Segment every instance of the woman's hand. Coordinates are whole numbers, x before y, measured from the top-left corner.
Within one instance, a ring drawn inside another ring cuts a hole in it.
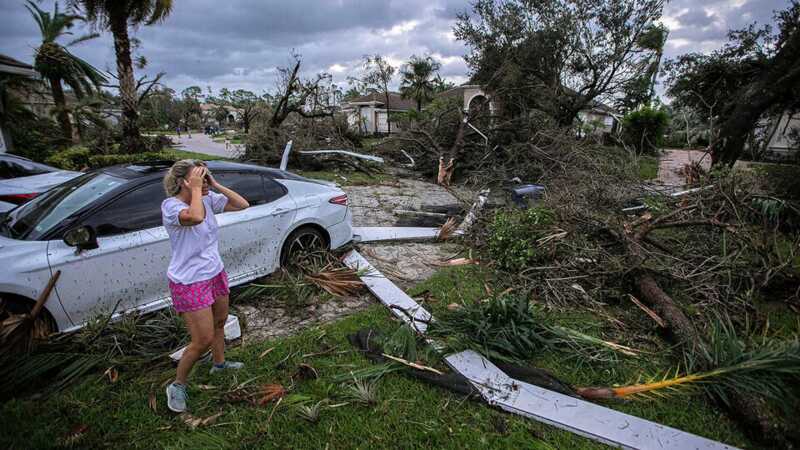
[[[206,176],[208,171],[207,168],[200,166],[193,167],[186,179],[184,179],[184,183],[186,187],[192,190],[198,189],[202,190],[203,185],[203,181]]]
[[[208,180],[209,186],[211,188],[218,190],[221,185],[217,182],[213,176],[210,171],[207,171],[206,176]]]

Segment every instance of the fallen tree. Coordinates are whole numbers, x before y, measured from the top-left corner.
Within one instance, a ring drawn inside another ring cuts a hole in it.
[[[702,187],[679,196],[663,195],[638,180],[636,156],[621,149],[605,148],[576,141],[556,132],[540,133],[531,140],[512,144],[518,156],[511,172],[508,167],[493,167],[482,174],[485,180],[507,179],[514,173],[547,186],[547,195],[531,213],[506,210],[483,216],[470,233],[470,242],[488,254],[484,257],[509,277],[515,290],[528,290],[531,297],[554,308],[588,308],[608,317],[602,304],[644,308],[661,323],[678,361],[693,360],[692,373],[712,372],[720,368],[713,325],[725,317],[744,342],[755,341],[754,329],[763,330],[767,323],[757,312],[765,294],[789,309],[800,304],[800,273],[795,262],[800,252],[800,236],[763,202],[779,202],[767,195],[766,181],[747,173],[720,172],[700,180]],[[757,438],[785,448],[799,441],[793,416],[785,414],[782,407],[796,408],[796,397],[784,395],[779,402],[729,384],[723,398],[717,390],[711,393]],[[643,206],[635,216],[623,211],[635,199]],[[752,386],[770,386],[771,377],[755,377]],[[787,380],[798,380],[796,367],[787,370]],[[795,382],[783,383],[784,391],[795,392]],[[628,302],[630,294],[641,300],[640,307]],[[662,326],[652,319],[651,326],[661,333]],[[780,358],[795,358],[790,351]]]

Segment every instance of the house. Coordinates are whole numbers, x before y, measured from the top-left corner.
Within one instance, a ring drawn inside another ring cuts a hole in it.
[[[4,55],[0,54],[0,78],[13,77],[36,78],[37,74],[31,65],[19,61]],[[0,153],[5,153],[12,148],[12,144],[9,133],[2,128],[2,120],[0,120]],[[4,88],[0,88],[0,119],[5,113],[3,109],[5,102],[4,97],[9,94]]]
[[[241,109],[229,106],[216,104],[217,103],[201,103],[200,108],[202,115],[203,123],[222,127],[233,126],[241,119],[242,111]],[[226,119],[220,124],[216,116],[220,107],[223,107],[227,112]]]
[[[465,84],[452,88],[437,95],[440,98],[460,98],[463,102],[463,110],[474,113],[480,110],[488,108],[489,116],[496,115],[499,110],[497,102],[491,99],[489,95],[483,90],[482,86],[473,84]]]
[[[398,93],[390,91],[388,105],[386,103],[386,97],[381,93],[372,93],[354,98],[342,105],[342,113],[346,114],[349,126],[354,130],[358,130],[363,134],[389,133],[388,116],[390,112],[405,112],[416,108],[416,102],[412,99],[405,99]],[[395,125],[392,125],[392,132],[398,131]]]
[[[342,112],[347,114],[348,122],[351,128],[365,134],[387,133],[388,129],[386,122],[387,114],[384,95],[377,93],[371,93],[351,100],[343,105]],[[436,98],[459,98],[463,103],[463,109],[470,112],[470,116],[475,116],[481,111],[488,112],[489,117],[495,116],[500,110],[501,106],[485,91],[481,85],[466,83],[438,94]],[[579,136],[584,137],[588,135],[602,136],[614,133],[618,127],[619,115],[613,108],[596,101],[592,106],[578,113],[578,122],[582,125],[579,129]],[[417,108],[413,99],[403,99],[399,93],[391,92],[389,99],[390,106],[388,110],[394,112],[402,112]],[[392,132],[400,130],[393,123]]]
[[[765,157],[770,160],[781,161],[796,159],[800,153],[800,114],[794,114],[786,111],[780,118],[779,121],[771,126],[768,121],[762,122],[764,129],[770,132],[769,141],[766,147],[766,153]]]
[[[579,137],[584,137],[588,135],[600,136],[613,134],[617,130],[620,116],[614,109],[600,102],[594,102],[591,106],[583,110],[578,113],[578,121],[580,125],[578,131]]]

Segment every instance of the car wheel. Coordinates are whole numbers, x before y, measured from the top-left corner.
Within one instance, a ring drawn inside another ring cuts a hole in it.
[[[0,295],[0,322],[12,315],[29,314],[34,304],[32,301],[22,300],[13,297],[9,298]],[[54,319],[46,309],[42,309],[39,314],[34,325],[33,330],[34,338],[41,339],[57,331],[57,325]]]
[[[328,244],[326,239],[320,231],[315,228],[306,226],[293,231],[286,240],[283,246],[281,254],[281,266],[286,267],[296,265],[305,265],[314,263],[316,261],[322,261],[324,257],[324,253],[328,248]]]

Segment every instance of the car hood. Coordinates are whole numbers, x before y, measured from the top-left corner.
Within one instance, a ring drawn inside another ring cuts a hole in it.
[[[0,195],[7,195],[25,193],[40,193],[45,191],[52,187],[65,182],[83,174],[81,172],[65,171],[58,171],[49,173],[25,177],[16,178],[0,181]]]
[[[17,205],[8,202],[0,201],[0,213],[3,213],[9,211],[17,206]]]
[[[30,243],[29,241],[19,240],[13,239],[6,236],[0,235],[0,254],[6,256],[10,250],[15,248],[27,246],[25,245]]]

